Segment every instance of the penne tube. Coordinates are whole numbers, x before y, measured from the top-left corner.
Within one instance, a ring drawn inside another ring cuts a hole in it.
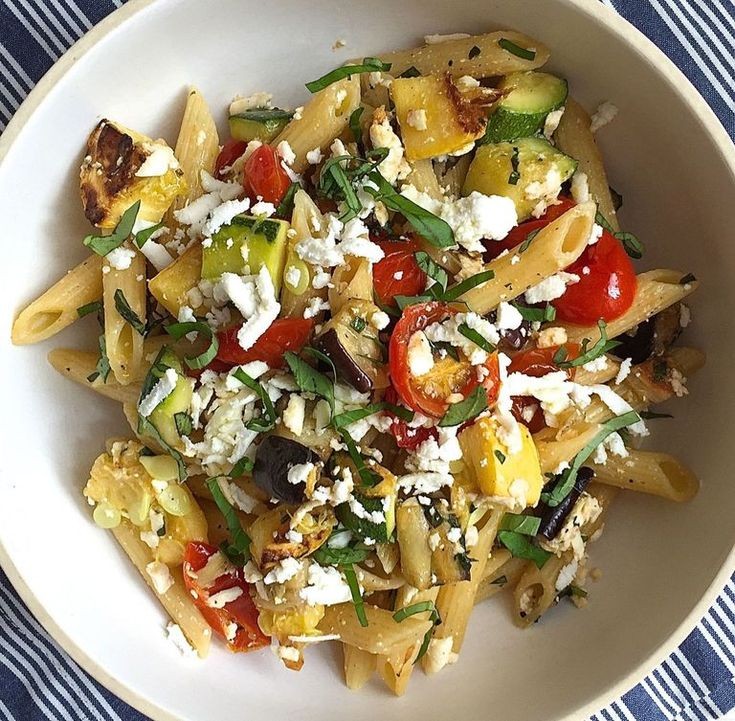
[[[373,301],[373,284],[372,265],[367,259],[351,256],[346,256],[345,264],[336,268],[332,276],[331,285],[335,286],[328,289],[328,297],[332,315],[336,314],[341,308],[352,300]]]
[[[574,381],[583,385],[591,385],[607,383],[615,378],[619,371],[620,365],[620,361],[612,356],[606,355],[607,362],[605,367],[599,370],[587,370],[582,366],[575,368]]]
[[[602,157],[594,136],[590,129],[591,122],[588,114],[573,98],[567,98],[565,110],[554,136],[555,141],[560,150],[579,161],[577,171],[586,174],[591,197],[598,205],[600,211],[615,232],[619,231],[620,227],[615,208],[613,203],[608,180]]]
[[[141,574],[175,624],[177,624],[189,642],[202,659],[207,656],[211,639],[211,629],[195,605],[191,596],[185,587],[180,568],[170,568],[174,583],[165,593],[158,593],[145,567],[154,560],[150,549],[140,538],[140,533],[128,520],[123,520],[112,532],[115,538]]]
[[[102,298],[102,258],[96,254],[91,256],[61,277],[57,282],[20,312],[12,326],[12,341],[16,346],[35,343],[49,338],[76,321],[79,316],[76,309]]]
[[[613,338],[631,329],[670,306],[682,300],[696,290],[699,283],[695,280],[684,284],[680,282],[685,274],[674,270],[658,269],[639,274],[636,293],[633,303],[625,313],[607,324],[606,331],[609,338]],[[569,342],[580,342],[586,338],[594,342],[600,337],[599,328],[560,323],[558,325],[565,327]]]
[[[201,279],[202,259],[202,250],[201,245],[197,244],[187,250],[172,263],[148,281],[148,288],[153,297],[175,317],[177,317],[182,306],[189,305],[188,293],[193,288],[197,286]]]
[[[595,204],[590,202],[577,205],[541,230],[523,252],[507,254],[488,263],[484,269],[494,271],[494,278],[462,294],[460,300],[466,303],[472,311],[484,315],[503,301],[509,301],[518,296],[544,279],[569,266],[580,256],[586,247],[593,227],[596,210]],[[514,263],[514,258],[520,259]]]
[[[467,75],[477,78],[493,77],[518,71],[531,70],[540,67],[546,63],[550,55],[548,48],[537,40],[521,33],[509,30],[503,30],[480,35],[476,35],[425,45],[421,47],[382,54],[379,59],[391,63],[391,75],[398,76],[413,66],[423,75],[448,72],[455,77]],[[524,59],[502,48],[499,42],[506,40],[520,47],[534,52],[534,59]]]
[[[376,656],[368,652],[344,643],[342,644],[343,654],[343,665],[346,685],[351,690],[359,690],[367,683],[374,673],[376,669]]]
[[[173,215],[174,211],[179,209],[202,195],[201,178],[202,169],[212,175],[219,150],[219,136],[213,116],[203,96],[198,89],[191,87],[188,92],[186,105],[175,149],[175,155],[181,167],[188,190],[186,194],[178,196],[167,213],[166,224],[174,232],[178,225]]]
[[[478,586],[474,601],[475,604],[492,597],[505,589],[514,588],[526,568],[526,563],[525,559],[519,558],[512,558],[507,551],[508,556],[504,563],[494,566],[492,572],[488,573],[490,566],[490,561],[485,575]],[[496,551],[493,555],[498,555],[501,551]]]
[[[309,164],[306,158],[307,153],[316,148],[326,151],[331,144],[344,130],[348,125],[350,116],[360,103],[360,85],[359,76],[354,76],[335,82],[315,94],[303,110],[299,119],[293,118],[272,143],[274,147],[283,142],[288,142],[296,157],[292,167],[294,171],[300,173],[307,169]]]
[[[604,465],[591,464],[598,482],[611,485],[616,487],[658,496],[677,502],[685,502],[693,499],[699,489],[699,481],[694,472],[675,457],[665,453],[641,451],[629,449],[627,457],[623,458],[609,454],[607,461]]]
[[[104,331],[106,350],[112,372],[117,381],[122,385],[127,385],[139,377],[143,363],[144,336],[129,323],[120,313],[117,306],[117,297],[123,299],[141,322],[145,325],[147,308],[146,287],[146,259],[137,249],[131,263],[127,268],[119,270],[110,266],[109,271],[105,272],[106,265],[103,265],[103,300],[105,327]]]

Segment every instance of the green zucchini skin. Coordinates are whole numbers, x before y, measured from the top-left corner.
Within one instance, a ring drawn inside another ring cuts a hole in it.
[[[256,139],[265,142],[270,141],[278,135],[293,117],[293,113],[276,108],[255,108],[229,117],[230,132],[233,139],[245,142],[249,142]]]
[[[541,131],[549,113],[562,107],[566,101],[568,93],[568,85],[566,80],[547,73],[530,71],[510,74],[503,79],[498,87],[509,92],[498,104],[489,119],[486,131],[481,143],[494,143],[513,140],[534,135]]]

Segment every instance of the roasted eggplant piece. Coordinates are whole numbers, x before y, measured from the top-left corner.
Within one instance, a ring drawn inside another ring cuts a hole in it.
[[[281,436],[269,435],[258,445],[253,470],[253,480],[257,486],[272,498],[294,505],[304,502],[307,484],[315,485],[321,459],[315,452],[298,442]],[[313,464],[309,477],[293,484],[289,478],[289,473],[296,465]]]
[[[331,359],[339,375],[358,391],[363,393],[387,386],[387,376],[383,359],[383,347],[378,337],[378,332],[371,322],[373,314],[379,312],[379,308],[369,301],[354,300],[343,306],[340,310],[324,327],[317,340],[318,348]]]
[[[681,302],[667,308],[639,325],[631,331],[616,338],[621,344],[610,351],[612,354],[621,359],[631,357],[633,364],[642,363],[652,356],[662,356],[676,340],[682,332],[681,319]]]
[[[537,534],[548,540],[552,540],[556,536],[570,512],[595,475],[590,467],[582,467],[579,471],[573,487],[569,493],[558,506],[551,507],[540,502],[534,514],[542,519]]]

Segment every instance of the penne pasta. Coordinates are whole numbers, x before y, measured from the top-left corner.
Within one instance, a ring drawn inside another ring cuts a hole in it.
[[[473,311],[479,314],[487,313],[503,301],[510,301],[544,279],[567,267],[579,257],[586,247],[593,226],[596,209],[594,203],[583,203],[571,209],[539,232],[525,250],[516,254],[510,253],[496,259],[486,265],[485,269],[493,271],[494,278],[464,293],[460,298]],[[517,256],[520,260],[514,262]]]
[[[351,115],[360,103],[360,83],[357,75],[334,83],[316,93],[302,111],[299,118],[293,118],[273,142],[274,148],[283,142],[287,142],[296,157],[291,167],[297,172],[303,172],[309,166],[305,154],[316,148],[325,151],[347,126]]]
[[[12,326],[12,342],[17,345],[36,343],[49,338],[73,323],[79,318],[77,309],[92,302],[100,300],[102,296],[102,258],[97,255],[92,255],[67,273],[39,297],[20,312]]]
[[[103,302],[105,326],[104,330],[106,350],[112,372],[120,385],[127,385],[140,376],[143,359],[143,350],[144,334],[120,314],[119,306],[126,303],[129,309],[144,326],[146,322],[147,300],[145,273],[146,269],[146,261],[143,255],[137,251],[129,267],[121,270],[103,264]]]
[[[352,690],[359,690],[367,683],[374,673],[376,669],[376,657],[375,655],[351,645],[342,643],[343,655],[343,664],[346,686]]]
[[[448,72],[455,77],[468,75],[479,78],[493,77],[519,71],[535,69],[545,64],[550,56],[548,49],[542,43],[524,34],[509,30],[504,30],[428,44],[421,47],[382,54],[379,59],[391,63],[391,74],[397,77],[413,66],[422,74],[441,73]],[[503,48],[499,43],[505,40],[534,53],[533,59],[522,58]]]
[[[364,258],[349,256],[345,258],[345,264],[337,268],[333,273],[331,283],[334,287],[328,289],[328,298],[332,314],[336,314],[345,305],[352,300],[363,300],[373,302],[373,285],[372,264]]]
[[[573,98],[567,98],[565,110],[554,136],[555,141],[560,150],[578,160],[578,172],[586,173],[590,195],[597,204],[600,211],[614,231],[619,231],[620,227],[611,194],[608,180],[602,157],[593,134],[590,129],[590,117],[582,107]]]
[[[490,561],[486,569],[486,574],[479,584],[474,600],[475,604],[487,599],[508,588],[514,588],[526,568],[526,559],[510,557],[510,553],[506,551],[506,560],[501,564],[491,566]],[[493,557],[503,553],[503,550],[494,552]],[[492,572],[487,571],[492,567]]]

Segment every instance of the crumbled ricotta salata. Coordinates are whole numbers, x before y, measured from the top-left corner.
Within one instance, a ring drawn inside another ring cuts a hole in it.
[[[427,337],[423,331],[418,330],[409,338],[407,359],[410,372],[413,376],[422,376],[430,372],[434,366],[434,361],[431,346]]]
[[[130,267],[135,256],[135,250],[121,246],[120,246],[110,251],[105,257],[106,260],[113,269],[120,270],[126,270]]]
[[[378,245],[370,240],[368,228],[360,218],[354,218],[344,224],[333,214],[328,214],[324,217],[327,222],[326,232],[323,237],[308,237],[297,242],[295,246],[295,250],[301,259],[313,265],[323,267],[331,267],[344,265],[346,261],[346,256],[363,257],[373,263],[377,263],[384,257],[384,253]]]
[[[136,171],[135,176],[143,178],[154,177],[158,177],[163,175],[170,170],[175,170],[180,167],[172,149],[163,142],[158,142],[154,143],[144,143],[143,148],[148,154],[140,168]]]
[[[299,597],[310,606],[321,605],[333,605],[350,601],[351,597],[351,591],[341,572],[333,566],[327,566],[323,567],[313,562],[308,568],[307,577],[308,585],[299,591]]]
[[[592,133],[595,133],[608,124],[616,117],[619,111],[616,105],[606,100],[598,107],[591,120],[590,129]]]
[[[404,157],[405,152],[401,140],[393,129],[383,109],[377,109],[369,131],[371,142],[374,149],[383,148],[388,149],[388,154],[381,162],[377,168],[386,181],[392,185],[398,180],[406,177],[410,172],[410,167]]]
[[[566,290],[567,285],[577,283],[580,279],[578,275],[560,271],[555,274],[546,278],[526,291],[524,295],[526,302],[533,305],[533,304],[555,300],[561,297]]]
[[[179,377],[175,369],[169,367],[144,398],[139,402],[138,411],[142,417],[148,417],[159,404],[172,393],[178,382]]]

